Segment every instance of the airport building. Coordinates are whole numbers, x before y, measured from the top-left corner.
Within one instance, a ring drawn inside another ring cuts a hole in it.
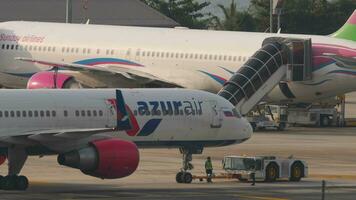
[[[87,19],[90,19],[90,24],[121,25],[145,26],[156,27],[172,27],[179,26],[179,24],[173,20],[167,17],[146,5],[139,0],[72,0],[72,23],[86,23]],[[17,20],[30,21],[62,22],[65,22],[66,16],[66,0],[1,0],[0,15],[1,21],[13,21]]]

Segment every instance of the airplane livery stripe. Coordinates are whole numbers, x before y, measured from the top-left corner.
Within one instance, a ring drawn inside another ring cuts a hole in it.
[[[198,70],[198,71],[207,75],[211,78],[216,81],[220,84],[223,85],[227,80],[224,78],[220,76],[216,75],[200,70]]]
[[[89,65],[93,66],[95,65],[112,64],[126,65],[139,67],[143,67],[143,65],[127,60],[114,58],[95,58],[91,59],[87,59],[74,62],[76,64]]]
[[[156,129],[162,120],[163,119],[152,119],[148,121],[143,127],[140,132],[137,136],[147,136],[153,133]]]

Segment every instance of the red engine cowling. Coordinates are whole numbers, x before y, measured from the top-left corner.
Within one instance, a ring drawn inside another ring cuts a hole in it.
[[[59,73],[55,74],[55,72],[43,71],[44,72],[39,72],[33,75],[29,80],[27,84],[27,89],[33,89],[52,88],[76,88],[80,87],[79,85],[72,76],[64,74]]]
[[[5,155],[0,155],[0,165],[4,164],[7,158]]]
[[[112,179],[125,177],[130,175],[137,169],[139,161],[139,152],[137,147],[134,143],[127,141],[116,139],[110,139],[106,140],[101,140],[92,142],[89,147],[63,154],[59,155],[58,160],[59,164],[79,169],[84,173],[96,177],[106,179]]]

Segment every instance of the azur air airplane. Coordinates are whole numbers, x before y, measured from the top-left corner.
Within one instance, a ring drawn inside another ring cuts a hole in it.
[[[17,21],[0,23],[0,84],[9,88],[67,88],[90,87],[94,88],[109,87],[115,88],[160,87],[176,87],[202,90],[217,93],[236,71],[240,69],[261,46],[266,39],[276,37],[306,40],[311,38],[311,49],[310,58],[311,62],[309,79],[301,81],[285,81],[272,89],[265,98],[272,102],[307,103],[356,90],[356,61],[356,11],[354,11],[344,26],[334,34],[327,36],[261,33],[247,32],[238,32],[203,30],[193,30],[181,28],[153,28],[118,26],[33,22]]]
[[[69,90],[53,89],[23,90],[24,89],[12,90],[4,89],[0,91],[0,165],[8,159],[8,174],[4,177],[0,175],[0,188],[7,190],[25,190],[28,186],[28,178],[19,174],[28,156],[37,155],[58,155],[58,163],[63,165],[81,170],[85,174],[104,179],[114,179],[128,176],[135,171],[139,163],[139,153],[138,148],[179,148],[183,155],[183,166],[181,171],[177,173],[176,181],[180,183],[191,183],[192,175],[188,172],[192,154],[202,153],[204,147],[213,147],[222,146],[244,142],[251,137],[252,129],[248,121],[239,114],[234,106],[224,98],[208,92],[198,90],[180,89],[170,88],[172,89],[78,89]]]

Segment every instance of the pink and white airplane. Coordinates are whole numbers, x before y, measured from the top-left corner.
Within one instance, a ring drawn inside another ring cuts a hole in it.
[[[303,39],[312,38],[312,79],[300,82],[286,81],[282,87],[276,86],[268,96],[269,101],[278,102],[287,100],[291,103],[304,102],[309,102],[338,95],[356,90],[355,78],[356,70],[355,60],[356,54],[356,10],[344,26],[334,34],[330,36],[280,34],[200,30],[193,30],[178,28],[152,28],[74,24],[31,22],[16,21],[0,23],[0,85],[11,88],[37,88],[118,87],[178,87],[203,90],[215,93],[221,89],[223,84],[260,48],[264,39],[272,37],[297,38]],[[54,65],[60,69],[59,73],[54,73]]]
[[[247,120],[243,118],[231,103],[222,97],[203,91],[183,89],[104,89],[56,90],[50,89],[28,90],[5,90],[0,90],[0,165],[8,159],[8,175],[4,177],[0,176],[0,188],[8,190],[25,190],[28,186],[28,181],[26,177],[19,174],[28,156],[35,155],[58,155],[59,164],[78,169],[88,175],[104,179],[112,179],[126,177],[135,171],[139,163],[139,153],[138,148],[179,148],[184,155],[182,171],[177,173],[176,180],[180,183],[191,183],[192,175],[188,172],[192,154],[202,153],[204,147],[213,147],[222,146],[244,142],[250,138],[252,133],[251,127]]]

